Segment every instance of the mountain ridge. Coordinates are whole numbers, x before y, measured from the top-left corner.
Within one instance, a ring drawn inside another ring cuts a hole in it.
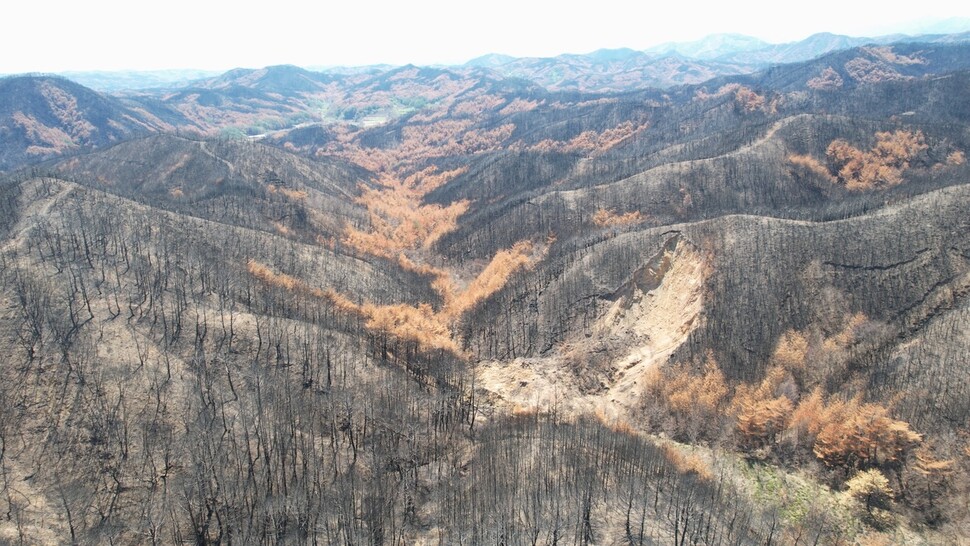
[[[156,111],[179,123],[56,156],[0,176],[0,476],[11,493],[0,497],[0,537],[25,543],[323,543],[848,544],[958,544],[969,541],[965,501],[970,493],[970,362],[970,163],[970,44],[863,45],[803,61],[661,89],[636,87],[645,54],[621,48],[542,64],[546,80],[569,83],[555,66],[566,66],[590,90],[609,83],[592,66],[614,66],[629,89],[613,93],[551,88],[481,67],[404,67],[322,76],[290,66],[235,70],[184,88],[106,95],[66,85],[82,116],[57,119],[64,132],[87,119],[86,100],[111,114]],[[23,79],[15,112],[50,109],[39,79]]]
[[[793,42],[771,43],[746,35],[726,33],[708,35],[698,40],[685,42],[667,42],[639,50],[623,47],[611,51],[618,52],[643,53],[652,58],[662,58],[677,53],[690,60],[723,63],[713,69],[717,75],[739,70],[738,65],[763,67],[767,64],[803,61],[834,50],[869,44],[887,44],[911,41],[931,43],[970,40],[970,20],[954,18],[941,21],[928,21],[910,28],[906,32],[868,37],[856,37],[823,32]],[[167,88],[185,86],[199,80],[210,79],[226,72],[188,69],[172,69],[151,71],[91,71],[58,73],[100,91],[115,92],[153,88]],[[452,68],[469,67],[495,68],[516,63],[522,64],[527,59],[536,62],[557,57],[518,57],[496,53],[487,53],[461,64],[439,66]],[[392,65],[373,65],[361,67],[306,66],[305,70],[336,75],[348,75],[393,69]],[[683,83],[683,80],[669,80],[655,76],[650,85],[668,86]],[[584,54],[571,53],[558,56],[573,59],[586,57],[596,59],[596,51]],[[600,50],[599,57],[610,50]],[[688,83],[696,83],[700,81],[695,78]],[[249,68],[241,70],[261,70]]]

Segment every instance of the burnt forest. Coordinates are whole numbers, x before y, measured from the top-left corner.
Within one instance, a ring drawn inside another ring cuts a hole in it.
[[[484,58],[461,66],[397,66],[315,72],[290,65],[243,69],[167,87],[94,89],[62,76],[37,74],[0,78],[0,544],[85,544],[922,545],[970,543],[970,163],[970,37],[944,39],[857,45],[795,60],[736,55],[722,63],[620,50],[545,59]]]

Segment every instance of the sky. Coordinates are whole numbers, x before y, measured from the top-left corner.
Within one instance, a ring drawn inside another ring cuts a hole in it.
[[[597,49],[625,47],[644,49],[664,42],[696,40],[713,33],[741,33],[775,43],[795,41],[821,31],[856,36],[874,36],[913,28],[913,22],[970,16],[970,3],[947,0],[896,1],[812,0],[796,11],[774,0],[718,1],[597,0],[578,3],[565,1],[493,0],[477,3],[436,0],[371,1],[367,0],[268,0],[259,4],[218,0],[173,0],[134,2],[126,0],[12,0],[3,7],[4,29],[0,36],[0,73],[83,71],[88,70],[225,69],[286,64],[317,67],[380,64],[458,64],[489,52],[521,56],[553,56],[563,53],[587,53]]]

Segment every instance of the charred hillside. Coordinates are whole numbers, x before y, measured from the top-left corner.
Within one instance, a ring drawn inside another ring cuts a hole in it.
[[[602,128],[579,124],[569,132],[559,132],[558,149],[544,151],[514,141],[507,154],[483,154],[472,158],[467,172],[428,196],[430,200],[444,202],[464,197],[474,202],[463,226],[442,240],[442,251],[458,254],[488,250],[488,243],[461,239],[486,232],[494,234],[498,248],[522,237],[524,233],[571,233],[592,227],[595,211],[639,212],[645,221],[658,225],[735,214],[751,214],[809,220],[842,218],[876,208],[887,198],[898,199],[965,180],[965,163],[949,165],[947,157],[967,148],[964,120],[967,106],[959,89],[966,84],[967,72],[956,72],[942,77],[886,82],[848,90],[810,90],[782,94],[769,88],[749,88],[737,83],[725,83],[718,92],[707,93],[708,87],[695,88],[682,103],[647,107],[639,97],[626,96],[612,99],[613,122],[638,128],[610,146],[592,153],[571,140],[580,134],[603,135]],[[879,133],[920,133],[924,147],[907,160],[908,177],[916,183],[883,187],[880,192],[856,191],[832,180],[834,166],[826,164],[827,150],[833,141],[847,141],[863,151],[877,144]],[[544,112],[537,108],[527,113],[539,124]],[[535,214],[540,203],[546,214]]]
[[[296,288],[294,280],[388,303],[422,301],[427,295],[407,289],[421,284],[391,269],[259,231],[164,211],[75,183],[46,178],[3,184],[4,225],[2,341],[16,352],[4,368],[3,415],[15,418],[2,432],[24,439],[19,448],[3,452],[7,487],[33,502],[10,501],[14,523],[3,526],[28,540],[138,541],[147,533],[161,542],[241,540],[305,541],[320,535],[339,541],[381,541],[388,536],[422,538],[433,528],[458,539],[485,543],[500,537],[571,534],[598,537],[669,537],[684,526],[696,537],[727,536],[742,543],[768,536],[777,517],[748,505],[742,494],[703,467],[697,471],[673,448],[663,448],[593,419],[571,424],[490,414],[463,362],[443,352],[429,354],[394,343],[310,288]],[[604,484],[604,469],[612,479],[633,480],[619,497]],[[532,507],[527,522],[505,508],[528,501]],[[510,455],[561,451],[562,458]],[[56,498],[64,512],[35,503]],[[143,509],[156,514],[149,523],[136,514]],[[521,489],[523,475],[531,476],[528,489]],[[278,497],[304,500],[276,504]],[[543,482],[562,479],[552,490]]]
[[[252,142],[224,140],[203,140],[165,135],[157,135],[128,141],[101,152],[82,155],[51,166],[51,175],[69,178],[83,185],[167,210],[233,225],[243,226],[281,234],[299,240],[309,241],[339,237],[346,223],[357,224],[366,220],[361,207],[354,205],[360,185],[370,183],[367,171],[339,160],[310,161]]]
[[[149,112],[130,108],[118,100],[98,93],[64,78],[45,76],[21,76],[0,78],[0,171],[81,150],[104,147],[132,137],[172,126]]]
[[[104,108],[137,105],[183,120],[163,134],[119,133],[110,141],[51,152],[52,159],[0,177],[0,402],[0,540],[24,543],[643,544],[966,543],[970,473],[969,405],[970,183],[966,47],[925,43],[845,49],[817,59],[663,90],[584,93],[609,83],[608,72],[581,79],[591,63],[638,75],[643,57],[625,50],[557,60],[576,70],[558,91],[477,66],[449,69],[408,66],[323,74],[286,66],[234,71],[185,88],[89,98]],[[36,97],[44,80],[23,80]],[[492,68],[512,60],[483,59]]]

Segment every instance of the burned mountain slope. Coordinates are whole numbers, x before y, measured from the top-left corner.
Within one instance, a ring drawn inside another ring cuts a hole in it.
[[[818,368],[814,382],[834,391],[854,384],[863,393],[883,393],[887,400],[902,393],[907,413],[918,422],[945,424],[938,419],[966,419],[966,407],[951,394],[965,391],[961,337],[947,334],[961,316],[968,296],[970,227],[965,216],[970,202],[968,185],[943,189],[851,219],[825,222],[805,222],[750,216],[728,216],[712,220],[616,233],[607,229],[602,238],[561,244],[541,267],[522,276],[482,307],[481,314],[468,320],[466,339],[486,359],[544,356],[580,344],[592,352],[573,363],[589,385],[608,384],[630,346],[620,341],[628,328],[597,335],[596,324],[611,314],[618,295],[673,240],[697,249],[691,252],[706,263],[701,276],[683,281],[698,288],[703,305],[698,315],[684,320],[687,335],[670,354],[673,360],[688,361],[712,351],[727,376],[746,381],[757,380],[767,367],[782,335],[791,330],[822,340],[838,335],[855,316],[852,338],[828,355],[816,354]],[[954,380],[945,391],[928,392],[925,387],[909,389],[944,377]],[[912,360],[922,361],[934,354],[942,358],[915,373]],[[650,285],[637,290],[650,295]]]
[[[361,185],[369,181],[366,171],[338,160],[309,161],[273,148],[246,141],[202,140],[165,135],[154,136],[128,141],[106,150],[69,159],[52,166],[53,175],[68,177],[82,184],[158,207],[232,225],[241,225],[280,233],[305,241],[337,239],[346,223],[359,223],[365,219],[362,209],[353,203]]]
[[[164,119],[167,114],[160,112],[161,117],[139,108],[133,108],[118,99],[101,94],[64,78],[49,76],[15,76],[0,79],[0,171],[10,170],[25,164],[35,163],[50,158],[111,145],[133,137],[164,129],[170,129],[174,126]]]
[[[147,535],[162,543],[276,540],[291,541],[381,542],[385,536],[405,540],[489,541],[505,533],[515,543],[528,534],[588,536],[590,540],[667,540],[686,532],[700,541],[762,541],[771,534],[777,516],[750,505],[742,492],[725,480],[729,469],[686,462],[678,448],[662,449],[637,436],[611,430],[605,423],[587,420],[573,424],[510,418],[487,411],[462,363],[446,355],[382,354],[380,335],[362,327],[360,318],[297,284],[338,290],[349,297],[404,304],[428,300],[421,283],[395,270],[264,232],[164,210],[68,181],[44,178],[5,182],[0,188],[4,216],[0,249],[0,343],[6,354],[0,398],[4,436],[22,439],[0,455],[12,518],[0,524],[0,532],[32,542],[57,541],[140,543]],[[622,476],[632,487],[618,495],[605,486]],[[508,510],[513,505],[529,506],[528,522]],[[564,456],[554,459],[534,455],[551,447]],[[523,473],[535,478],[527,490],[517,486]],[[278,273],[253,274],[253,262]],[[571,477],[551,488],[546,480],[557,476]]]

